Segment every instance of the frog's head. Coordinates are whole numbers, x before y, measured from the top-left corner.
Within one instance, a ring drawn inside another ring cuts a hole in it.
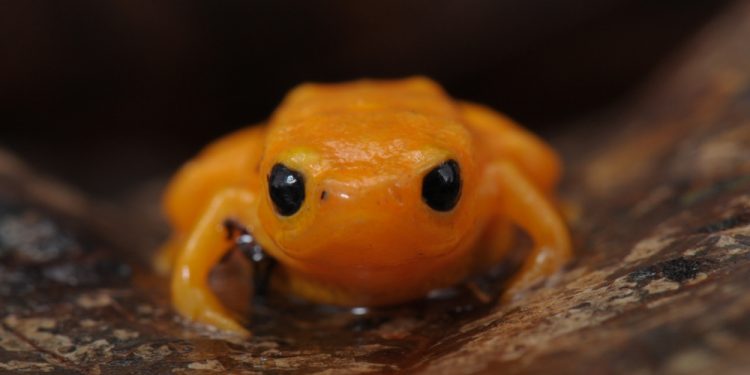
[[[434,87],[429,90],[403,93],[368,82],[359,82],[345,90],[336,90],[335,86],[305,86],[293,92],[272,120],[261,166],[262,173],[267,176],[259,206],[260,222],[276,249],[286,258],[327,269],[346,267],[368,269],[388,267],[432,261],[461,248],[474,225],[478,180],[478,170],[472,150],[472,137],[453,113],[454,107]]]

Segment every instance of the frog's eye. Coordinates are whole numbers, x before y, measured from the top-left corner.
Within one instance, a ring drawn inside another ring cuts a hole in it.
[[[292,215],[298,211],[302,205],[305,197],[305,183],[303,175],[299,172],[291,169],[281,164],[275,164],[272,169],[268,177],[269,194],[272,201],[278,214],[284,216],[288,216]]]
[[[457,203],[461,193],[461,184],[460,169],[458,163],[453,160],[448,160],[435,167],[426,174],[423,180],[422,193],[422,197],[426,204],[436,211],[450,211]]]

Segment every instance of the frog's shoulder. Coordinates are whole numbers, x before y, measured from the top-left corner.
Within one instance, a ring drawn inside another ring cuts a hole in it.
[[[468,102],[458,102],[457,104],[464,124],[474,136],[476,146],[489,162],[500,160],[510,161],[520,168],[534,183],[544,191],[551,192],[557,184],[562,174],[562,164],[559,156],[549,145],[537,136],[524,128],[508,117],[486,106]]]
[[[208,159],[218,157],[230,157],[234,154],[243,154],[245,158],[252,157],[255,153],[258,158],[263,151],[256,146],[262,146],[265,139],[266,129],[266,124],[258,124],[256,125],[248,126],[221,137],[215,140],[207,146],[197,155],[196,159]]]
[[[171,224],[178,230],[187,230],[195,223],[204,207],[218,191],[240,185],[251,190],[259,188],[261,180],[259,173],[259,166],[264,146],[266,128],[262,125],[255,125],[237,131],[218,139],[205,148],[202,152],[181,167],[168,186],[164,198],[164,210]]]

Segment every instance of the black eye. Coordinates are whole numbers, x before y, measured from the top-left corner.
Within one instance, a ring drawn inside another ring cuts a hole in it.
[[[275,164],[272,169],[268,177],[269,195],[275,206],[277,213],[283,216],[289,216],[295,213],[300,209],[305,197],[304,177],[301,173],[293,170],[281,164]]]
[[[449,211],[456,205],[459,199],[461,191],[461,184],[460,169],[458,163],[453,160],[449,160],[439,165],[426,174],[423,180],[422,193],[422,197],[426,204],[435,210],[440,211]]]

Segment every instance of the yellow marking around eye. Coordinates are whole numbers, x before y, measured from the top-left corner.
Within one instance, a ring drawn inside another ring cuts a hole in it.
[[[288,150],[279,155],[278,161],[288,167],[302,172],[309,178],[318,174],[326,168],[327,162],[322,158],[320,153],[309,147],[296,147]]]

